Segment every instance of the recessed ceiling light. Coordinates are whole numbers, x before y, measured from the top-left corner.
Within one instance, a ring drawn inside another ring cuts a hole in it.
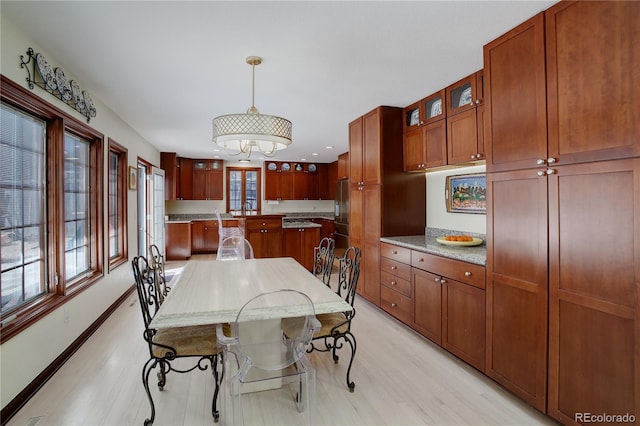
[[[301,158],[301,161],[306,161],[306,158]]]
[[[336,148],[334,147],[336,146],[326,146],[325,148],[329,150],[332,149]]]
[[[316,156],[320,155],[316,152],[315,152],[310,155],[314,156]]]

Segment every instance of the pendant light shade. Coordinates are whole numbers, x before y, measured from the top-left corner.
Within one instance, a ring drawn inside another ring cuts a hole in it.
[[[284,118],[270,115],[260,114],[254,105],[255,91],[255,66],[262,62],[261,57],[251,56],[246,58],[246,62],[252,66],[252,104],[246,113],[230,114],[217,117],[213,119],[213,142],[224,149],[236,151],[235,155],[242,154],[249,156],[253,151],[257,151],[266,156],[272,156],[279,150],[287,148],[292,142],[292,123]]]

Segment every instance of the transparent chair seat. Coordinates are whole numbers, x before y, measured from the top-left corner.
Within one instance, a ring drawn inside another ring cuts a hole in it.
[[[216,259],[224,261],[247,259],[254,259],[253,249],[249,241],[240,236],[232,236],[224,239],[218,249]]]
[[[218,343],[223,347],[225,363],[223,398],[223,420],[225,424],[244,424],[243,401],[248,397],[247,393],[278,388],[285,384],[292,384],[298,412],[307,414],[300,421],[311,425],[315,408],[315,370],[306,357],[306,350],[313,335],[319,324],[315,317],[315,311],[311,300],[303,293],[293,290],[280,290],[259,295],[247,302],[241,309],[231,327],[231,336],[225,336],[222,326],[218,325]],[[271,319],[273,310],[279,307],[289,313],[287,317]]]

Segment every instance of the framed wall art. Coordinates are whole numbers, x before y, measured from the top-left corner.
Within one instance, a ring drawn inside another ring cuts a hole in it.
[[[445,199],[447,212],[458,213],[486,214],[486,174],[467,174],[465,175],[457,175],[447,176],[445,187]]]
[[[137,190],[137,170],[134,166],[129,166],[128,181],[128,186],[130,190]]]

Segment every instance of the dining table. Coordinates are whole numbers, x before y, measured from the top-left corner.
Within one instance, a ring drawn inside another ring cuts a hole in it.
[[[282,289],[294,289],[306,294],[312,301],[316,314],[347,312],[354,308],[313,274],[291,257],[277,257],[228,261],[206,260],[189,260],[179,273],[170,291],[149,326],[156,329],[200,325],[233,323],[245,303],[259,294]],[[274,319],[299,316],[305,308],[288,305],[285,300],[269,309],[261,311],[259,319]]]

